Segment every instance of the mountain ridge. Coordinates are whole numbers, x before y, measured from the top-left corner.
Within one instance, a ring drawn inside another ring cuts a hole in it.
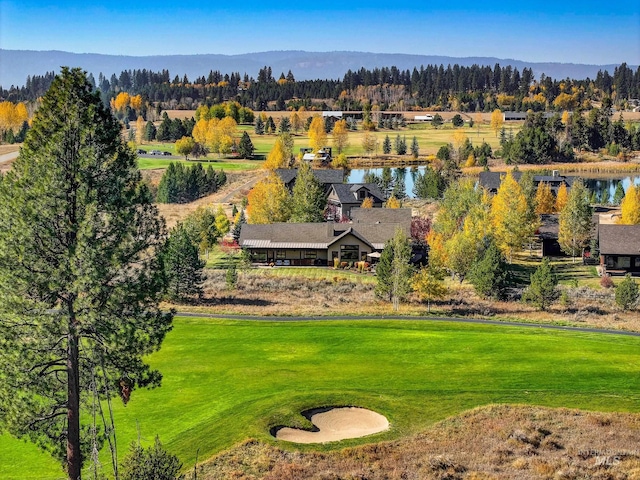
[[[235,72],[255,78],[259,70],[265,66],[271,67],[275,77],[290,70],[297,80],[328,79],[341,79],[348,70],[356,71],[363,67],[368,69],[394,66],[401,70],[410,70],[431,64],[470,66],[474,64],[494,66],[497,62],[502,66],[510,65],[520,71],[524,68],[531,68],[538,79],[542,73],[557,79],[569,77],[575,79],[594,78],[599,70],[608,70],[611,75],[617,64],[602,65],[555,62],[529,62],[521,60],[492,57],[459,57],[394,53],[380,53],[348,51],[313,52],[298,50],[285,50],[258,52],[231,55],[221,54],[187,54],[142,56],[87,53],[75,53],[56,50],[37,51],[0,49],[0,85],[4,88],[14,85],[20,87],[26,83],[27,76],[42,75],[49,71],[59,72],[61,66],[80,67],[93,74],[96,80],[100,72],[109,77],[124,70],[143,69],[158,71],[167,69],[172,77],[187,75],[191,80],[208,74],[210,70],[217,70],[224,74]]]

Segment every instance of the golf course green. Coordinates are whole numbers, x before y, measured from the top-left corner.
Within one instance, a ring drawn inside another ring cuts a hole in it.
[[[428,321],[336,320],[290,322],[238,321],[178,317],[161,350],[148,360],[165,375],[161,389],[134,391],[126,407],[118,400],[114,401],[119,455],[122,460],[131,442],[139,437],[146,446],[158,435],[166,448],[179,456],[186,466],[205,459],[249,437],[275,443],[268,430],[275,425],[311,427],[300,412],[309,408],[334,405],[366,407],[388,417],[391,430],[363,439],[346,440],[335,444],[300,446],[304,450],[327,449],[399,437],[420,431],[439,420],[477,406],[492,403],[513,403],[607,411],[640,411],[640,337],[504,326]],[[60,465],[32,445],[4,435],[0,437],[0,479],[51,479],[64,477]],[[109,458],[104,451],[101,460],[108,473]]]

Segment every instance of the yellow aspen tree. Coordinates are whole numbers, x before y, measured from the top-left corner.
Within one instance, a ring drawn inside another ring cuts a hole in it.
[[[303,127],[303,123],[301,118],[299,114],[295,111],[293,111],[290,115],[290,122],[292,131],[297,134],[302,128]]]
[[[130,99],[130,95],[126,92],[121,92],[115,97],[113,105],[115,110],[118,111],[123,111],[128,105],[129,107]]]
[[[631,185],[628,189],[621,203],[621,215],[620,222],[621,224],[632,225],[640,224],[640,186],[635,186]]]
[[[431,268],[423,268],[412,277],[412,288],[422,299],[427,301],[428,313],[431,313],[430,305],[432,300],[444,297],[447,293],[447,289],[443,282],[443,278]]]
[[[377,138],[373,133],[367,132],[362,139],[362,146],[364,151],[371,156],[376,149],[377,145]]]
[[[429,267],[437,271],[444,271],[449,260],[445,246],[445,241],[444,236],[433,229],[431,229],[427,236],[427,243],[429,246]]]
[[[0,103],[0,133],[13,129],[14,120],[15,112],[15,108],[13,102],[5,101]]]
[[[535,213],[539,215],[544,214],[549,214],[554,212],[555,208],[555,199],[551,190],[550,185],[546,182],[540,182],[537,188],[535,198]]]
[[[222,235],[224,235],[229,232],[230,228],[230,223],[228,218],[221,205],[219,205],[216,211],[215,216],[215,225],[218,232]]]
[[[396,209],[402,208],[401,207],[401,202],[396,197],[392,196],[386,201],[385,206],[385,208]]]
[[[265,224],[277,222],[285,222],[289,220],[290,216],[290,195],[284,184],[275,173],[270,173],[268,177],[257,183],[248,194],[248,203],[247,207],[248,223],[255,224]]]
[[[360,208],[373,208],[373,201],[372,197],[366,197],[362,202],[360,206]]]
[[[268,155],[263,167],[263,168],[274,171],[273,170],[281,168],[288,168],[289,160],[286,155],[286,149],[283,143],[282,137],[278,137],[276,140],[272,149]]]
[[[208,127],[209,120],[201,117],[201,119],[197,121],[192,131],[192,135],[195,141],[203,145],[205,145],[207,141],[207,137]]]
[[[491,222],[495,239],[498,246],[508,259],[512,262],[514,253],[521,250],[523,242],[533,233],[533,228],[528,215],[529,211],[526,198],[519,184],[515,180],[509,171],[502,181],[497,193],[493,198],[491,212]]]
[[[567,185],[563,183],[560,187],[556,196],[555,209],[556,212],[561,212],[566,204],[568,200],[568,191],[566,186]]]
[[[29,115],[25,103],[20,102],[15,105],[14,114],[14,126],[16,130],[19,130],[22,126],[24,122],[28,120]]]
[[[464,144],[467,138],[466,134],[462,128],[459,128],[454,130],[452,137],[452,142],[457,151],[463,144]]]
[[[138,116],[137,121],[136,119],[135,135],[136,143],[139,145],[143,143],[144,134],[145,126],[144,120],[142,116]]]
[[[317,115],[313,117],[313,118],[308,131],[310,145],[314,152],[318,151],[326,145],[327,141],[327,135],[325,130],[323,118]]]
[[[130,96],[129,102],[129,106],[133,109],[139,112],[142,106],[142,99],[141,95],[136,95],[134,96]]]
[[[566,110],[564,110],[562,115],[561,120],[564,126],[567,126],[569,122],[570,116],[568,111]]]
[[[494,131],[497,137],[500,130],[501,129],[504,122],[504,118],[502,112],[498,109],[496,109],[492,112],[491,117],[491,124],[490,122],[491,127]]]
[[[347,147],[349,143],[348,136],[348,130],[346,120],[343,119],[336,122],[333,129],[332,134],[333,140],[333,144],[336,149],[338,154],[342,153],[343,149]]]

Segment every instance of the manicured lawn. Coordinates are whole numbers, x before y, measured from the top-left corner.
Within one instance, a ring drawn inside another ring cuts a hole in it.
[[[165,374],[161,389],[134,391],[128,406],[114,401],[120,459],[139,432],[142,443],[149,444],[158,433],[166,448],[178,454],[188,467],[198,454],[200,461],[249,437],[270,441],[269,427],[281,424],[306,425],[300,410],[325,405],[356,405],[371,408],[389,417],[392,430],[363,440],[353,440],[322,446],[308,446],[303,449],[325,449],[399,437],[416,432],[441,419],[473,407],[489,403],[516,403],[571,407],[607,411],[640,411],[640,338],[497,326],[407,321],[234,322],[195,318],[178,318],[163,347],[149,360]],[[36,454],[35,448],[4,436],[0,438],[0,479],[43,479],[60,477],[57,465],[45,454]],[[106,468],[110,461],[104,454],[101,461]]]
[[[199,161],[205,169],[210,165],[216,170],[223,169],[226,171],[244,171],[258,168],[262,163],[257,161],[241,160],[228,159],[218,160],[210,159],[209,161],[203,160]],[[157,169],[162,169],[167,168],[170,163],[174,162],[183,162],[190,166],[195,164],[198,162],[190,160],[185,162],[183,158],[179,159],[163,158],[146,158],[138,157],[138,166],[140,170]]]
[[[347,270],[319,267],[278,267],[268,268],[251,269],[247,271],[249,275],[260,275],[282,277],[302,277],[315,280],[325,280],[346,279],[357,282],[373,283],[376,281],[376,277],[370,273],[362,274],[358,273],[354,270]]]

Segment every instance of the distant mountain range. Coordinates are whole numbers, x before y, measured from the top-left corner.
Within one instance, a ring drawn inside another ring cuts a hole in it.
[[[369,69],[395,66],[401,70],[434,64],[470,66],[474,64],[494,66],[497,62],[502,66],[511,65],[521,71],[524,67],[531,68],[538,79],[542,73],[556,79],[569,77],[575,79],[594,78],[599,70],[608,70],[612,75],[616,65],[595,65],[564,63],[539,63],[489,57],[457,57],[401,54],[382,54],[344,51],[334,52],[278,51],[232,55],[209,54],[193,55],[139,56],[129,56],[94,54],[81,54],[58,51],[0,50],[0,86],[7,88],[12,85],[24,86],[27,76],[41,75],[49,71],[59,72],[61,66],[80,67],[93,74],[96,79],[101,71],[107,78],[114,74],[119,75],[122,70],[143,69],[158,71],[168,68],[171,77],[187,75],[191,81],[200,76],[207,76],[210,70],[219,70],[222,74],[236,72],[256,78],[259,70],[265,66],[270,66],[276,79],[282,71],[286,75],[290,69],[297,80],[318,79],[341,79],[350,68],[353,72],[363,67]]]

